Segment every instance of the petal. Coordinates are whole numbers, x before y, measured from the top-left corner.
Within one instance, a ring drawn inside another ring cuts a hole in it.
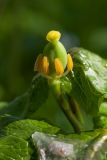
[[[39,54],[35,63],[34,67],[34,71],[39,71],[40,72],[41,71],[42,59],[43,58],[42,54]]]
[[[71,71],[73,68],[73,62],[72,58],[70,54],[68,54],[67,57],[67,67],[68,71]]]
[[[43,74],[48,74],[49,70],[49,64],[48,57],[44,56],[42,60],[42,70]]]
[[[54,60],[56,73],[58,75],[62,75],[64,73],[64,69],[62,64],[59,58],[55,58],[55,62]]]

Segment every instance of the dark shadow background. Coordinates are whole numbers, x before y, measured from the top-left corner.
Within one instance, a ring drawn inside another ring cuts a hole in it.
[[[107,57],[107,0],[46,0],[45,1],[41,0],[0,0],[0,100],[5,101],[9,101],[24,92],[30,85],[32,78],[34,74],[33,69],[34,64],[37,54],[42,52],[44,46],[46,42],[45,37],[46,33],[50,30],[54,29],[55,30],[59,30],[62,34],[62,41],[65,45],[67,50],[72,47],[76,46],[80,46],[95,52],[99,54],[103,57]]]

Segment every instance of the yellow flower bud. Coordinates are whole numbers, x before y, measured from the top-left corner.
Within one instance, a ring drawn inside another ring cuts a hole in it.
[[[71,71],[73,68],[73,62],[72,58],[70,54],[67,54],[67,67],[68,71]]]
[[[64,73],[64,69],[62,64],[59,58],[55,58],[55,62],[54,60],[56,73],[58,75],[62,75]]]
[[[61,35],[61,33],[57,31],[53,31],[55,30],[48,32],[47,37],[46,35],[46,39],[50,42],[57,40],[58,41],[60,39]]]

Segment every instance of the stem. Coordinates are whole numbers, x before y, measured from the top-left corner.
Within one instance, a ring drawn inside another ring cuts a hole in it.
[[[67,100],[67,97],[64,95],[60,95],[60,97],[58,99],[59,104],[64,113],[69,121],[72,125],[75,131],[75,132],[80,133],[82,129],[82,126],[80,122],[72,111],[70,106]]]
[[[77,102],[76,102],[74,98],[68,95],[67,96],[69,100],[70,107],[72,108],[73,112],[81,123],[82,124],[84,124],[84,120],[79,106]]]
[[[69,106],[69,101],[66,95],[64,95],[61,93],[60,84],[60,80],[50,80],[52,81],[48,81],[49,85],[50,85],[51,89],[57,100],[59,105],[61,108],[61,109],[64,113],[67,118],[72,125],[75,131],[75,132],[80,133],[81,129],[82,131],[82,126],[80,122],[76,116],[75,113],[74,114],[70,105]]]

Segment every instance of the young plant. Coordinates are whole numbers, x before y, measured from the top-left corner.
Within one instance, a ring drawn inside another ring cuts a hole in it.
[[[56,31],[51,31],[47,34],[46,38],[48,42],[48,43],[45,47],[42,54],[39,54],[35,63],[34,70],[35,71],[39,72],[38,73],[46,78],[48,82],[48,84],[53,94],[56,98],[59,104],[59,105],[70,122],[74,128],[74,129],[76,132],[80,132],[82,129],[82,122],[83,122],[81,113],[79,107],[72,98],[69,93],[70,93],[70,91],[63,87],[62,88],[63,84],[62,79],[66,78],[66,80],[69,73],[69,72],[73,72],[73,60],[71,56],[66,50],[62,43],[59,41],[61,36],[60,32]],[[71,83],[68,79],[68,84],[70,87],[68,88],[71,88]]]

